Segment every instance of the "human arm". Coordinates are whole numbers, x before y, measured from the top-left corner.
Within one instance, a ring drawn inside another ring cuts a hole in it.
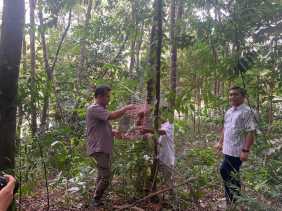
[[[248,158],[250,151],[252,145],[253,145],[255,137],[255,131],[251,131],[247,133],[246,136],[244,144],[243,149],[240,154],[240,160],[243,161],[244,161],[248,160]]]
[[[222,151],[224,138],[224,130],[222,127],[220,137],[218,143],[214,146],[215,148],[218,153]]]
[[[124,115],[127,111],[132,110],[136,109],[135,108],[135,105],[130,104],[130,105],[125,106],[120,109],[113,112],[110,112],[109,115],[108,119],[111,120],[117,119]]]
[[[240,159],[241,161],[245,161],[248,160],[249,152],[250,154],[251,147],[254,143],[255,139],[255,133],[257,125],[255,119],[253,111],[250,111],[244,115],[244,129],[246,133],[243,148],[240,154]]]
[[[14,177],[10,175],[5,175],[8,181],[7,185],[0,190],[0,211],[6,211],[9,207],[12,202],[13,198],[13,194],[15,186],[16,181]]]
[[[151,133],[149,134],[154,134],[155,130],[151,128],[142,128],[141,126],[140,130],[142,134]],[[158,132],[159,135],[166,135],[166,131],[162,129],[159,129]]]

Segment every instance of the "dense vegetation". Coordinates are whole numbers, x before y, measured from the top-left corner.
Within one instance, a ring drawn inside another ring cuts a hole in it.
[[[280,0],[121,0],[26,0],[26,8],[21,60],[16,101],[17,108],[15,154],[15,172],[21,183],[20,191],[17,195],[17,202],[23,204],[22,210],[32,207],[36,210],[44,208],[63,210],[63,207],[74,210],[87,206],[95,184],[95,161],[86,155],[85,118],[86,108],[93,100],[93,89],[100,84],[110,84],[113,90],[109,111],[133,101],[143,103],[151,96],[151,104],[167,102],[174,111],[175,139],[177,156],[176,175],[176,183],[180,184],[194,177],[189,184],[177,188],[177,200],[169,202],[165,206],[181,210],[196,210],[202,208],[216,210],[220,199],[224,197],[221,179],[218,173],[218,167],[221,159],[212,149],[218,138],[223,122],[223,116],[228,106],[228,88],[234,84],[244,87],[248,90],[248,104],[258,112],[260,129],[249,161],[244,164],[242,172],[243,186],[243,194],[241,200],[245,207],[251,210],[278,210],[282,205],[282,138],[282,4]],[[109,206],[116,205],[129,204],[146,195],[145,184],[150,176],[153,162],[153,148],[152,143],[140,140],[130,141],[115,140],[113,170],[115,174],[109,194]],[[2,50],[6,28],[3,24],[1,38]],[[122,127],[122,121],[113,123],[114,128]],[[157,190],[162,188],[161,176],[157,182]],[[5,172],[11,170],[14,166],[5,164]],[[6,141],[1,139],[1,148],[5,151]],[[6,101],[0,96],[1,110]],[[0,150],[2,159],[6,154]],[[4,66],[2,61],[0,67],[1,72]],[[9,4],[5,0],[0,3]]]

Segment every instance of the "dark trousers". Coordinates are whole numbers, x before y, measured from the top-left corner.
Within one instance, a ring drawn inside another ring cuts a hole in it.
[[[241,166],[242,162],[239,157],[235,157],[227,155],[224,155],[224,159],[221,165],[220,169],[220,173],[224,181],[225,195],[227,202],[228,203],[232,203],[236,201],[236,199],[240,194],[240,190],[241,188],[239,171]]]
[[[105,191],[108,187],[111,181],[111,155],[105,153],[99,152],[93,154],[97,164],[97,173],[96,186],[94,195],[94,199],[98,201],[101,200],[102,197]]]

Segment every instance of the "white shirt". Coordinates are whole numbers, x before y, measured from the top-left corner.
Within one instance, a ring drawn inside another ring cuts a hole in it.
[[[175,164],[175,154],[174,137],[173,139],[174,133],[174,129],[172,123],[171,125],[168,121],[164,123],[161,126],[160,130],[162,130],[166,132],[166,134],[160,136],[158,141],[159,145],[158,159],[164,164],[173,167]]]
[[[255,113],[247,105],[243,104],[239,105],[241,106],[236,107],[232,107],[225,113],[224,122],[224,135],[223,150],[223,154],[230,155],[230,156],[239,157],[244,145],[246,133],[251,131],[255,131],[257,126],[256,124],[255,117]]]

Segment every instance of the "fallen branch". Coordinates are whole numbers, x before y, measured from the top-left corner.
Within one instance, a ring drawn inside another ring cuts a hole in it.
[[[197,179],[194,177],[193,177],[189,179],[185,182],[178,185],[166,188],[163,189],[156,192],[150,194],[144,197],[129,205],[125,205],[125,206],[119,208],[117,211],[123,210],[133,207],[138,204],[151,198],[162,193],[172,190],[176,188],[187,184],[193,180]]]

